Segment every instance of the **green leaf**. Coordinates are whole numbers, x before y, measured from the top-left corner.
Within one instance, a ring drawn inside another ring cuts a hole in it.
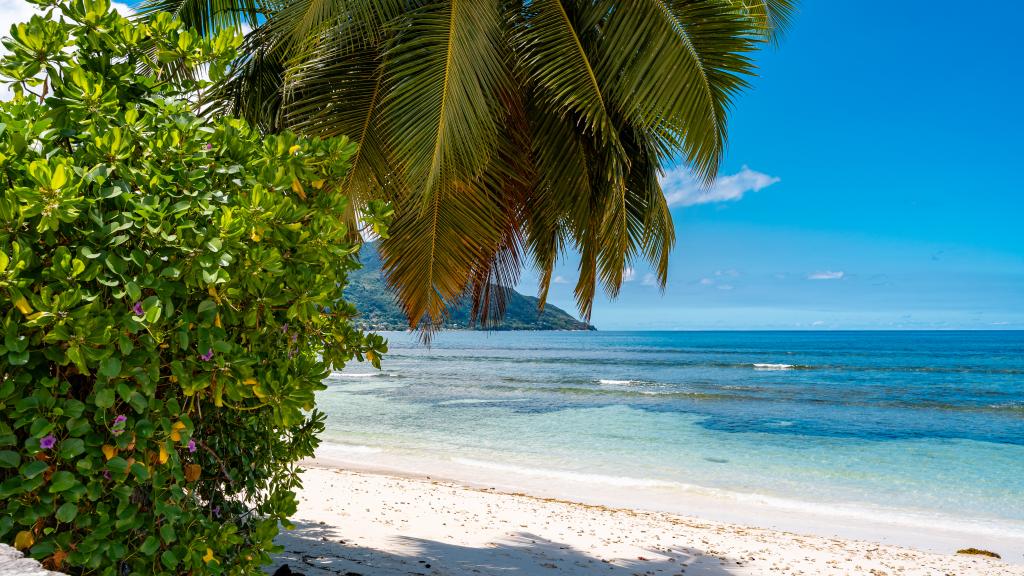
[[[69,502],[60,506],[57,511],[55,516],[58,521],[67,523],[74,520],[78,513],[78,508],[76,504],[71,502]]]
[[[0,468],[17,468],[20,463],[20,455],[16,452],[8,450],[0,451]]]
[[[12,351],[8,353],[7,358],[9,363],[14,366],[19,366],[27,364],[29,357],[29,351],[20,352],[16,352]]]
[[[61,458],[70,459],[84,452],[85,450],[84,441],[79,438],[71,438],[61,441],[58,452]]]
[[[149,535],[140,547],[140,551],[147,556],[151,556],[160,548],[160,543],[158,539],[153,535]]]
[[[100,361],[99,374],[108,378],[113,378],[119,376],[121,371],[121,361],[119,357],[114,355]]]
[[[32,460],[21,467],[20,472],[23,477],[27,479],[31,479],[37,476],[49,468],[48,464],[42,461],[36,460]]]
[[[98,408],[109,408],[113,406],[115,399],[115,393],[113,388],[102,388],[96,391],[94,402]]]
[[[173,543],[176,539],[176,535],[173,527],[169,524],[163,524],[159,530],[161,537],[165,543]]]
[[[162,311],[162,307],[159,298],[155,296],[150,296],[144,300],[142,304],[143,306],[145,319],[149,323],[155,323],[159,318]]]
[[[124,474],[128,469],[129,464],[125,459],[119,456],[116,456],[107,461],[107,468],[113,473],[120,475]]]
[[[77,481],[73,473],[62,470],[54,473],[50,480],[49,493],[56,493],[61,492],[71,488],[77,484]]]
[[[125,284],[125,288],[129,296],[132,301],[138,301],[141,297],[141,290],[136,282],[130,281]]]
[[[178,558],[171,550],[167,550],[162,553],[161,558],[161,562],[167,569],[171,570],[175,568],[178,563]]]

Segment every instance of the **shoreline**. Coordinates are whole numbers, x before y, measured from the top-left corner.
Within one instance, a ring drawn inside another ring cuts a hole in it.
[[[313,459],[302,464],[411,479],[441,480],[473,489],[485,489],[499,493],[520,494],[610,508],[659,513],[823,537],[870,541],[944,554],[971,547],[995,551],[1010,563],[1024,565],[1024,526],[978,523],[976,519],[831,502],[826,504],[667,482],[562,472],[530,470],[531,474],[515,466],[464,459],[448,459],[434,455],[398,454],[376,448],[324,442]],[[627,482],[608,484],[608,480]]]
[[[693,576],[750,576],[764,574],[869,574],[877,576],[898,574],[1024,576],[1024,567],[985,557],[934,553],[867,540],[805,535],[795,532],[706,519],[702,517],[611,506],[503,490],[394,471],[356,471],[320,457],[305,463],[295,531],[283,531],[277,540],[285,549],[270,570],[284,563],[310,576],[356,573],[362,576],[496,574],[665,574]]]

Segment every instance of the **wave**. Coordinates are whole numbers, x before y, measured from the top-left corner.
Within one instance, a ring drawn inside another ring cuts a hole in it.
[[[625,385],[642,384],[647,383],[647,381],[641,380],[625,379],[627,380],[605,379],[598,379],[597,382],[598,384],[609,385]]]
[[[344,379],[361,379],[368,378],[389,377],[393,378],[400,377],[396,374],[379,371],[378,372],[362,373],[356,373],[336,372],[331,375],[334,377]]]
[[[319,450],[330,452],[339,452],[349,454],[376,454],[385,451],[381,448],[372,446],[323,442]]]
[[[754,363],[752,365],[755,370],[791,370],[796,368],[798,366],[792,364],[770,363]]]

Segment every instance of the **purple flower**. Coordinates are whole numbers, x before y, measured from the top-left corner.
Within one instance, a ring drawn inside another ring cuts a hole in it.
[[[215,506],[212,510],[213,514],[216,518],[220,518],[221,514],[221,510],[220,506]]]
[[[211,347],[205,354],[202,354],[198,357],[203,361],[209,361],[213,358],[214,354],[214,353]]]
[[[141,301],[136,301],[131,309],[136,316],[140,316],[144,315],[144,311],[143,306]]]
[[[103,470],[102,475],[103,475],[105,479],[109,480],[111,477],[109,470]]]
[[[280,327],[281,332],[286,334],[289,328],[289,324],[287,322]]]
[[[39,443],[41,448],[45,450],[51,449],[57,444],[57,439],[51,434],[42,438]]]
[[[196,450],[196,444],[194,439],[190,439],[187,445],[187,447],[190,453],[194,453]]]
[[[211,143],[206,143],[204,147],[205,147],[206,150],[212,150],[213,146]]]
[[[114,436],[119,435],[124,432],[125,424],[127,417],[123,415],[117,415],[113,421],[112,428]]]

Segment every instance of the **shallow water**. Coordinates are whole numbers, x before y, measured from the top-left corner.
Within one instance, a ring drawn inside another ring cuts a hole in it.
[[[328,379],[329,389],[320,394],[320,407],[329,415],[326,439],[356,452],[405,454],[510,474],[523,474],[627,488],[694,487],[784,502],[788,506],[838,505],[871,511],[941,516],[995,528],[1024,529],[1024,332],[531,332],[495,333],[449,332],[440,334],[428,350],[407,333],[388,333],[391,348],[381,373],[358,363]]]

